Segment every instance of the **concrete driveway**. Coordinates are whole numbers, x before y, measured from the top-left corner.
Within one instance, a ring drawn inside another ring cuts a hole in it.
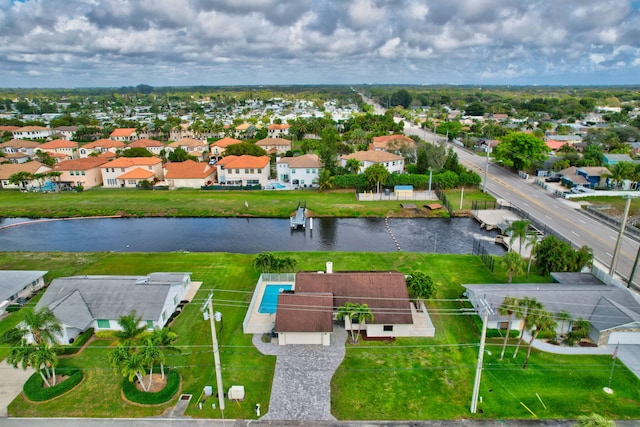
[[[618,349],[617,356],[639,379],[640,377],[640,345],[620,345]]]
[[[2,380],[0,383],[0,417],[8,417],[7,407],[22,390],[23,386],[26,381],[35,371],[29,367],[26,371],[20,368],[15,368],[4,361],[0,362],[0,373]]]

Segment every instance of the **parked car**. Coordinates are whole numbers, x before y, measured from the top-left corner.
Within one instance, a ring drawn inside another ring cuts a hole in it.
[[[554,183],[561,182],[561,178],[559,176],[555,176],[553,177],[548,177],[545,179],[545,183],[546,182]]]

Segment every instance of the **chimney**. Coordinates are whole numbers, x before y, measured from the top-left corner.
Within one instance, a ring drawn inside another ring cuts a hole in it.
[[[330,262],[326,262],[326,272],[327,274],[331,274],[333,271],[333,266],[332,262],[328,261]]]

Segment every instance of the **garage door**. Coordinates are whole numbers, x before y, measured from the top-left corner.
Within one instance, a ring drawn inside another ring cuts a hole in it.
[[[633,344],[640,345],[640,332],[614,332],[610,334],[608,343],[609,345],[626,344]]]

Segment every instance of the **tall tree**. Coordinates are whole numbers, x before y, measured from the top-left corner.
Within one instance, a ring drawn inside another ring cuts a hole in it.
[[[517,170],[528,170],[537,162],[545,160],[548,156],[550,149],[543,140],[522,132],[517,132],[506,135],[502,138],[501,143],[496,146],[495,151],[495,158],[500,161],[504,162],[506,166],[511,166]]]
[[[509,242],[511,247],[516,240],[519,242],[519,249],[518,254],[522,256],[522,247],[525,240],[527,236],[531,222],[528,220],[515,220],[505,229],[505,233],[510,236]]]
[[[366,169],[364,173],[368,183],[375,188],[378,193],[380,192],[380,185],[384,185],[389,175],[388,171],[384,165],[379,163],[377,163],[370,166]]]
[[[429,299],[434,297],[437,291],[435,286],[431,277],[422,272],[417,271],[412,273],[407,277],[406,282],[410,297],[416,299],[416,300]]]
[[[535,311],[543,309],[542,304],[538,302],[536,298],[526,297],[518,300],[518,306],[514,312],[517,317],[521,319],[522,324],[518,341],[512,358],[516,358],[520,345],[524,335],[524,332],[529,324],[527,319],[530,314]]]
[[[556,325],[553,314],[540,307],[541,308],[530,309],[525,322],[527,329],[535,328],[529,343],[527,352],[523,366],[523,370],[527,367],[534,341],[542,331],[553,331]]]
[[[511,323],[514,312],[518,306],[518,299],[514,297],[508,296],[504,298],[502,303],[498,309],[500,315],[508,315],[507,326],[507,330],[504,339],[500,357],[500,360],[503,360],[504,355],[507,343],[508,343],[509,335],[511,328]]]
[[[511,283],[514,276],[522,273],[524,266],[524,262],[519,254],[515,252],[506,252],[500,259],[502,265],[505,269],[507,277],[507,283]]]
[[[119,371],[122,376],[127,377],[131,382],[135,378],[137,378],[144,392],[148,391],[148,387],[144,382],[144,377],[143,373],[146,367],[146,364],[141,354],[136,351],[136,349],[124,344],[119,343],[116,348],[107,355],[111,366],[118,371]]]
[[[10,329],[3,334],[2,341],[4,342],[16,344],[30,336],[36,345],[44,343],[51,343],[55,342],[55,338],[63,331],[58,320],[49,308],[45,307],[38,310],[27,310],[22,323]]]
[[[348,159],[345,165],[345,169],[351,173],[355,174],[359,173],[362,166],[362,162],[355,158],[352,158]]]
[[[175,352],[179,353],[182,351],[177,347],[174,344],[178,337],[177,334],[171,331],[167,327],[160,329],[155,329],[152,334],[151,338],[156,346],[163,352]],[[164,381],[165,376],[165,372],[164,367],[165,360],[160,360],[161,376]]]
[[[127,315],[123,315],[118,319],[118,323],[121,329],[115,332],[115,336],[124,344],[130,344],[134,340],[139,337],[142,333],[146,331],[147,327],[146,325],[141,325],[142,317],[137,315],[136,311],[134,310]]]

